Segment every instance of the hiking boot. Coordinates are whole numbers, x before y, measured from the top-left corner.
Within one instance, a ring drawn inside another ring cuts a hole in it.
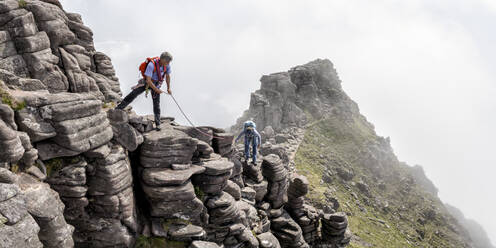
[[[160,131],[161,130],[160,126],[161,122],[159,121],[155,121],[155,126],[156,126],[155,130]]]

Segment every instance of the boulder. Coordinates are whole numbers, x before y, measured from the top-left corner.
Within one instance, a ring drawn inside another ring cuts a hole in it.
[[[40,232],[38,235],[45,247],[59,247],[62,245],[66,247],[71,247],[75,245],[72,237],[74,227],[66,223],[63,213],[64,209],[64,205],[60,199],[58,194],[50,188],[48,184],[43,183],[26,174],[21,174],[19,181],[19,185],[26,200],[26,206],[29,213],[33,216],[40,227]]]
[[[268,232],[260,234],[257,235],[257,237],[261,248],[281,248],[281,247],[278,240],[277,239],[272,233]]]

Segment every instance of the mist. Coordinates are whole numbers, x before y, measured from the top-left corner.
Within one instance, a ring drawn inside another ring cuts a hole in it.
[[[496,239],[495,189],[496,159],[493,155],[496,123],[496,70],[496,33],[493,25],[496,21],[496,3],[489,0],[429,0],[407,1],[394,0],[310,1],[289,2],[285,1],[165,1],[151,0],[146,2],[107,0],[62,0],[65,11],[81,13],[84,22],[93,30],[97,50],[107,53],[112,59],[125,95],[139,78],[138,66],[147,57],[157,56],[166,49],[175,57],[172,63],[172,92],[195,125],[231,126],[249,105],[250,93],[259,88],[259,80],[262,75],[282,71],[317,58],[329,58],[334,64],[340,76],[344,90],[360,105],[361,112],[374,125],[379,135],[391,137],[391,143],[399,159],[408,163],[422,165],[428,176],[438,188],[440,198],[462,210],[467,217],[475,220],[483,226],[494,243]],[[178,122],[187,124],[168,95],[162,95],[162,114],[176,117]],[[142,96],[131,104],[139,114],[152,113],[151,97]]]

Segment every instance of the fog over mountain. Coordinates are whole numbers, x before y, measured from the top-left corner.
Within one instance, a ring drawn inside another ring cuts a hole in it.
[[[288,3],[284,1],[205,1],[198,2],[151,1],[138,4],[134,1],[63,0],[62,4],[67,11],[80,13],[86,25],[93,29],[96,48],[111,57],[125,95],[138,78],[137,66],[144,58],[157,55],[165,49],[175,55],[172,67],[172,90],[184,109],[196,124],[230,127],[249,105],[248,94],[258,88],[261,75],[279,71],[319,58],[328,58],[334,63],[347,94],[358,103],[362,114],[375,125],[378,135],[391,137],[391,144],[399,159],[408,163],[421,165],[437,189],[442,200],[460,209],[466,217],[481,224],[492,241],[496,242],[495,188],[496,160],[492,154],[496,135],[493,128],[496,124],[495,78],[496,50],[493,45],[496,40],[493,24],[496,20],[496,4],[489,0],[435,0],[401,1],[397,0],[367,1],[311,1]],[[131,105],[140,113],[152,113],[151,99],[142,96]],[[187,124],[168,97],[163,97],[162,106],[166,114],[174,116],[182,123]]]

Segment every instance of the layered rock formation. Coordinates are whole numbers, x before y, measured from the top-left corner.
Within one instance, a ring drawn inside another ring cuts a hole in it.
[[[396,160],[386,139],[377,139],[362,150],[350,152],[355,158],[353,162],[337,151],[330,156],[320,148],[340,145],[339,136],[331,141],[308,131],[315,121],[338,116],[350,125],[359,120],[361,131],[374,128],[359,113],[356,105],[342,91],[336,72],[329,60],[317,60],[285,72],[262,77],[262,88],[252,95],[250,108],[238,122],[235,129],[248,119],[254,119],[262,131],[263,143],[259,161],[255,164],[244,162],[241,146],[233,146],[233,133],[214,127],[182,127],[169,117],[162,117],[161,131],[153,130],[153,116],[139,116],[129,108],[122,110],[111,109],[121,98],[119,82],[109,57],[95,50],[91,30],[83,24],[81,15],[65,12],[57,0],[0,0],[0,147],[3,151],[0,155],[0,247],[192,247],[213,248],[342,247],[353,241],[367,243],[359,229],[354,237],[349,230],[358,215],[351,206],[356,204],[365,212],[380,208],[384,211],[392,211],[383,198],[377,196],[376,181],[384,188],[390,187],[383,181],[396,175],[389,172]],[[415,178],[404,176],[397,191],[407,195],[416,193]],[[440,222],[445,216],[434,209],[422,209],[422,223],[430,216]],[[365,177],[353,163],[359,163],[372,170],[373,180]],[[340,198],[343,186],[354,199]],[[394,209],[399,222],[410,217]],[[313,144],[307,157],[301,155],[309,143]],[[370,218],[366,223],[382,223],[387,221]],[[322,197],[322,184],[329,187]],[[310,165],[302,170],[302,160]],[[448,240],[441,235],[436,241]],[[323,174],[316,177],[315,170]],[[323,169],[322,164],[330,165]]]
[[[317,59],[306,64],[294,67],[288,71],[262,76],[260,89],[252,93],[249,107],[230,129],[239,131],[246,120],[254,120],[263,138],[261,153],[266,157],[264,174],[269,180],[268,195],[278,195],[278,173],[280,169],[271,162],[277,159],[270,154],[275,154],[286,164],[289,175],[288,201],[284,208],[298,225],[307,244],[316,247],[342,247],[350,242],[359,247],[470,247],[473,243],[467,236],[463,226],[453,220],[437,196],[437,190],[419,166],[412,167],[398,161],[387,138],[377,136],[372,125],[360,114],[357,104],[350,99],[342,89],[341,82],[333,65],[329,60]],[[281,235],[271,219],[271,228],[284,246],[300,242],[298,235]],[[306,175],[308,182],[296,175]],[[256,173],[249,173],[250,177],[257,178]],[[291,185],[298,185],[298,190]],[[300,233],[297,227],[292,228]],[[269,201],[277,206],[277,202]],[[315,208],[322,208],[323,212]]]

